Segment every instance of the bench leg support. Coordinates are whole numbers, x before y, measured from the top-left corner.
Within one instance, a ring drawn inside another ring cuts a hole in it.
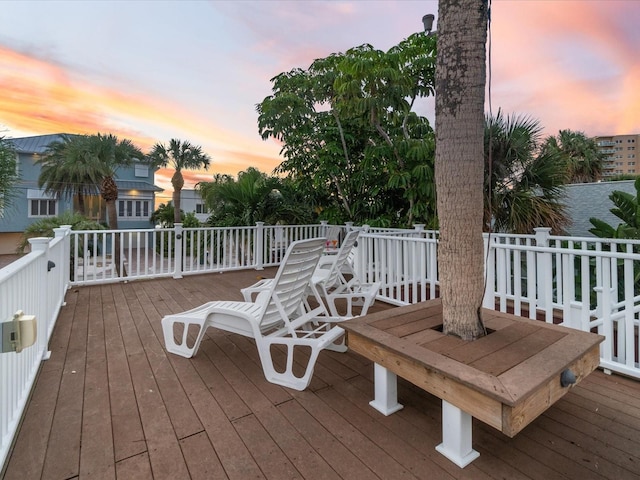
[[[386,416],[391,415],[404,407],[397,402],[397,375],[378,364],[374,363],[374,387],[375,399],[368,404]]]
[[[461,468],[465,467],[474,460],[479,457],[479,453],[472,448],[472,416],[444,400],[442,400],[442,419],[443,441],[440,445],[436,446],[436,450]]]

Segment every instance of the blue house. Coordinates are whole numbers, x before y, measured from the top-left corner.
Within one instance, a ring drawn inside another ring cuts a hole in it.
[[[77,198],[63,197],[59,198],[45,193],[43,188],[38,188],[38,178],[40,174],[40,166],[35,163],[45,154],[48,146],[53,142],[61,140],[63,134],[53,134],[11,139],[17,153],[18,166],[20,178],[11,207],[0,213],[0,254],[14,253],[22,232],[32,223],[43,218],[56,216],[66,211],[72,211],[77,203]],[[142,163],[136,163],[128,167],[121,167],[116,173],[116,181],[119,191],[117,204],[118,214],[118,228],[123,229],[148,228],[153,226],[149,218],[155,209],[155,193],[163,190],[154,185],[154,169]],[[107,225],[106,206],[98,193],[84,198],[89,217]]]

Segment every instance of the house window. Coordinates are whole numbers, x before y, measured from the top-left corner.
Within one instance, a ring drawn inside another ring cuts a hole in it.
[[[135,176],[138,177],[148,177],[149,173],[149,169],[148,165],[139,164],[135,164]]]
[[[150,216],[151,204],[151,200],[124,199],[118,201],[118,217],[125,219],[148,219]]]
[[[207,213],[206,210],[205,205],[202,203],[196,203],[195,210],[196,213],[198,214],[202,214]]]
[[[58,202],[56,198],[49,194],[45,194],[43,190],[39,189],[27,189],[28,211],[28,217],[32,217],[36,218],[41,217],[55,217],[58,213]]]
[[[50,199],[31,199],[29,202],[29,217],[51,217],[56,216],[57,206],[57,201]]]

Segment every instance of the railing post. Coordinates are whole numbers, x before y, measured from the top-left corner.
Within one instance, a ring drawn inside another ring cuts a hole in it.
[[[184,235],[182,223],[175,223],[174,226],[175,239],[174,252],[174,271],[173,278],[178,279],[182,278],[183,264],[183,235]]]
[[[354,227],[354,222],[350,221],[346,222],[345,223],[346,229],[346,233],[350,232]]]
[[[256,235],[254,247],[255,268],[258,270],[264,270],[264,253],[265,249],[264,242],[264,222],[256,222]]]
[[[553,282],[552,259],[552,254],[548,252],[538,252],[536,256],[536,263],[538,299],[537,305],[546,311],[552,307],[552,292]],[[536,245],[538,247],[549,247],[549,241],[551,228],[545,227],[539,227],[534,229]]]
[[[53,229],[56,238],[62,238],[61,242],[63,246],[61,250],[61,254],[58,260],[59,273],[59,277],[63,285],[61,289],[61,293],[63,297],[62,305],[65,305],[64,298],[64,292],[69,288],[70,280],[71,259],[70,252],[71,252],[70,245],[70,237],[71,225],[62,225],[58,228]]]
[[[33,286],[35,291],[40,292],[39,295],[42,300],[38,304],[38,312],[33,312],[36,316],[37,322],[37,341],[40,349],[43,353],[42,361],[50,358],[51,353],[48,349],[49,337],[48,339],[49,323],[54,320],[47,317],[50,313],[49,288],[49,282],[54,281],[57,279],[50,280],[47,270],[49,259],[49,243],[51,239],[47,237],[37,237],[28,239],[32,252],[43,251],[43,259],[40,263],[43,270],[36,280],[36,285]]]
[[[483,234],[484,253],[485,263],[484,267],[485,271],[485,277],[486,281],[485,286],[485,290],[483,300],[483,307],[488,309],[495,310],[495,280],[496,268],[495,261],[496,263],[495,249],[492,249],[492,242],[489,234]]]
[[[328,234],[328,221],[324,220],[321,220],[320,223],[320,236],[326,237]]]

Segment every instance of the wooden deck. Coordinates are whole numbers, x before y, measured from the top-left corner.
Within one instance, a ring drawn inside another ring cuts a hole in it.
[[[270,276],[270,272],[243,271],[190,277],[76,288],[69,291],[51,342],[52,358],[44,363],[3,479],[208,479],[290,478],[327,479],[556,479],[640,479],[640,382],[596,371],[512,439],[474,419],[474,447],[482,455],[463,471],[434,450],[441,439],[440,400],[400,379],[399,400],[406,408],[386,418],[367,404],[373,397],[373,364],[355,353],[322,352],[310,389],[299,393],[265,382],[252,340],[211,329],[193,360],[167,354],[163,348],[160,321],[163,315],[191,308],[212,299],[240,299],[240,288],[255,282],[258,275]],[[386,308],[378,301],[370,311]]]

